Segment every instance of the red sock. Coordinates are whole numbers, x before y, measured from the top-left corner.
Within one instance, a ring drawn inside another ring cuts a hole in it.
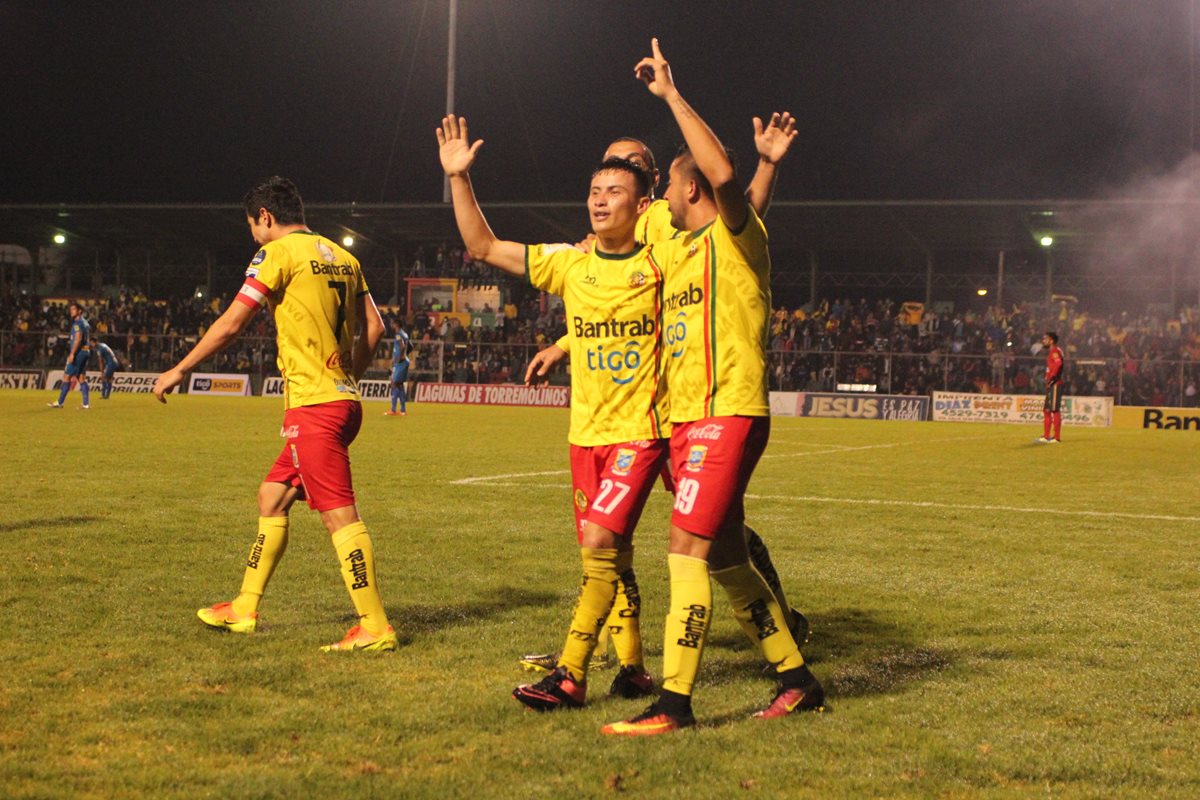
[[[1054,433],[1053,437],[1056,441],[1060,439],[1062,422],[1062,416],[1060,412],[1053,412],[1052,416]]]
[[[1043,438],[1049,439],[1051,434],[1051,412],[1047,411],[1043,411],[1043,423],[1044,431]]]

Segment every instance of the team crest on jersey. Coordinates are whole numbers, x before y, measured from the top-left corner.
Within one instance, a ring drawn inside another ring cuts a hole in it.
[[[574,495],[574,499],[577,509],[581,512],[587,511],[588,503],[588,499],[586,494],[580,489],[576,489]]]
[[[698,250],[697,245],[693,243],[688,249],[687,253],[688,257],[696,255]]]
[[[696,473],[702,471],[704,463],[706,459],[708,448],[706,445],[693,445],[689,452],[685,468],[689,472]]]
[[[333,263],[335,260],[335,255],[331,248],[319,239],[316,242],[317,249],[323,261],[327,263]]]
[[[646,281],[646,277],[644,273],[640,271],[636,271],[629,276],[629,286],[632,288],[636,288],[645,285]]]
[[[611,471],[614,476],[628,476],[635,461],[636,455],[636,451],[631,449],[623,448],[619,449]]]
[[[250,265],[255,266],[261,264],[265,259],[267,254],[265,248],[259,250],[253,258]]]

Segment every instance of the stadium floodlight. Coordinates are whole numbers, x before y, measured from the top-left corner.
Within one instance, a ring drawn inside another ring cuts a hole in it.
[[[66,237],[63,233],[58,233],[53,236],[53,240],[55,244],[60,245],[64,245],[66,241]]]
[[[1039,243],[1040,241],[1041,246],[1048,248],[1051,247],[1054,241],[1053,236],[1045,235],[1040,238]]]
[[[988,293],[988,289],[982,287],[977,290],[976,294],[981,297],[985,297]]]
[[[343,246],[348,247],[352,247],[355,241],[354,237],[350,235],[345,235],[342,240]]]

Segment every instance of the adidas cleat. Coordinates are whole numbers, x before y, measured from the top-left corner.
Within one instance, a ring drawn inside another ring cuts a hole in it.
[[[360,625],[356,625],[349,630],[343,639],[339,642],[321,647],[321,652],[339,652],[362,651],[366,652],[393,651],[397,649],[398,641],[393,627],[389,625],[385,632],[377,635],[369,633]]]
[[[657,705],[652,705],[641,714],[630,719],[609,724],[601,727],[601,733],[607,735],[642,736],[649,736],[669,733],[695,724],[695,719],[689,711],[684,717],[658,710]]]
[[[520,685],[513,690],[512,696],[527,707],[537,711],[551,711],[563,708],[572,709],[581,708],[584,704],[586,693],[586,682],[576,682],[564,667],[557,667],[554,671],[537,683]]]
[[[654,694],[655,686],[652,676],[642,667],[630,665],[625,665],[620,668],[611,685],[609,691],[609,696],[617,696],[628,699],[635,699],[647,697]]]
[[[197,611],[197,617],[208,626],[221,630],[247,634],[255,632],[257,626],[258,616],[257,612],[245,616],[239,615],[232,610],[232,602],[223,602],[207,608],[202,608]]]

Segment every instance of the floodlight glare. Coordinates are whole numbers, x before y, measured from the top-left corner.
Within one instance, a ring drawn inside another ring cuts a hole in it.
[[[988,289],[984,288],[978,288],[976,294],[981,297],[988,295]]]
[[[54,243],[60,245],[65,244],[66,238],[64,234],[59,233],[54,235],[53,239]]]
[[[1048,235],[1041,237],[1040,242],[1041,246],[1049,248],[1052,245],[1054,241],[1053,237]]]
[[[354,237],[349,235],[343,236],[342,242],[343,246],[348,247],[352,247],[355,241]]]

